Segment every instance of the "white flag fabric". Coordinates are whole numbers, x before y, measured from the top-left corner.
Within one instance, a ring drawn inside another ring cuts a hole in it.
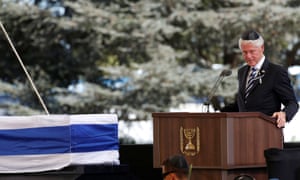
[[[49,115],[27,116],[0,116],[0,173],[27,173],[58,170],[70,165],[107,164],[111,164],[115,165],[119,164],[118,121],[117,116],[113,114],[88,114],[86,115]]]

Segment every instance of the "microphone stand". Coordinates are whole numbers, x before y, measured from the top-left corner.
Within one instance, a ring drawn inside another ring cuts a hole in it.
[[[214,95],[220,83],[221,83],[225,76],[227,76],[231,75],[232,71],[231,73],[231,70],[223,70],[220,74],[212,89],[211,90],[209,95],[207,99],[207,102],[203,103],[207,106],[207,112],[209,112],[209,108],[212,98]]]

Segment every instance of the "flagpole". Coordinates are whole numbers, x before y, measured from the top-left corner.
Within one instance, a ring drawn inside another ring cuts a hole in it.
[[[32,79],[29,74],[20,57],[9,36],[4,27],[4,26],[0,20],[0,25],[3,32],[11,47],[19,62],[22,67],[22,68],[24,71],[33,89],[41,104],[43,108],[47,115],[49,115],[49,112],[43,100],[40,95],[40,94],[37,89]]]

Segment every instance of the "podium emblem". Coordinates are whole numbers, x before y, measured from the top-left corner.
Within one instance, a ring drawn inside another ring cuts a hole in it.
[[[200,150],[200,132],[199,127],[193,128],[183,128],[181,125],[180,130],[180,149],[182,153],[188,156],[194,156],[198,154]]]

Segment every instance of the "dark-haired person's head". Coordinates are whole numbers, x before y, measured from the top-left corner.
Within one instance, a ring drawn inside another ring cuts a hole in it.
[[[243,33],[242,34],[239,40],[239,48],[241,49],[243,57],[246,63],[250,66],[254,66],[261,60],[264,55],[264,40],[262,36],[256,31],[252,30],[248,30]]]
[[[175,155],[168,158],[163,162],[162,167],[163,179],[166,180],[187,180],[188,178],[188,173],[189,169],[188,164],[184,156],[180,155]]]

